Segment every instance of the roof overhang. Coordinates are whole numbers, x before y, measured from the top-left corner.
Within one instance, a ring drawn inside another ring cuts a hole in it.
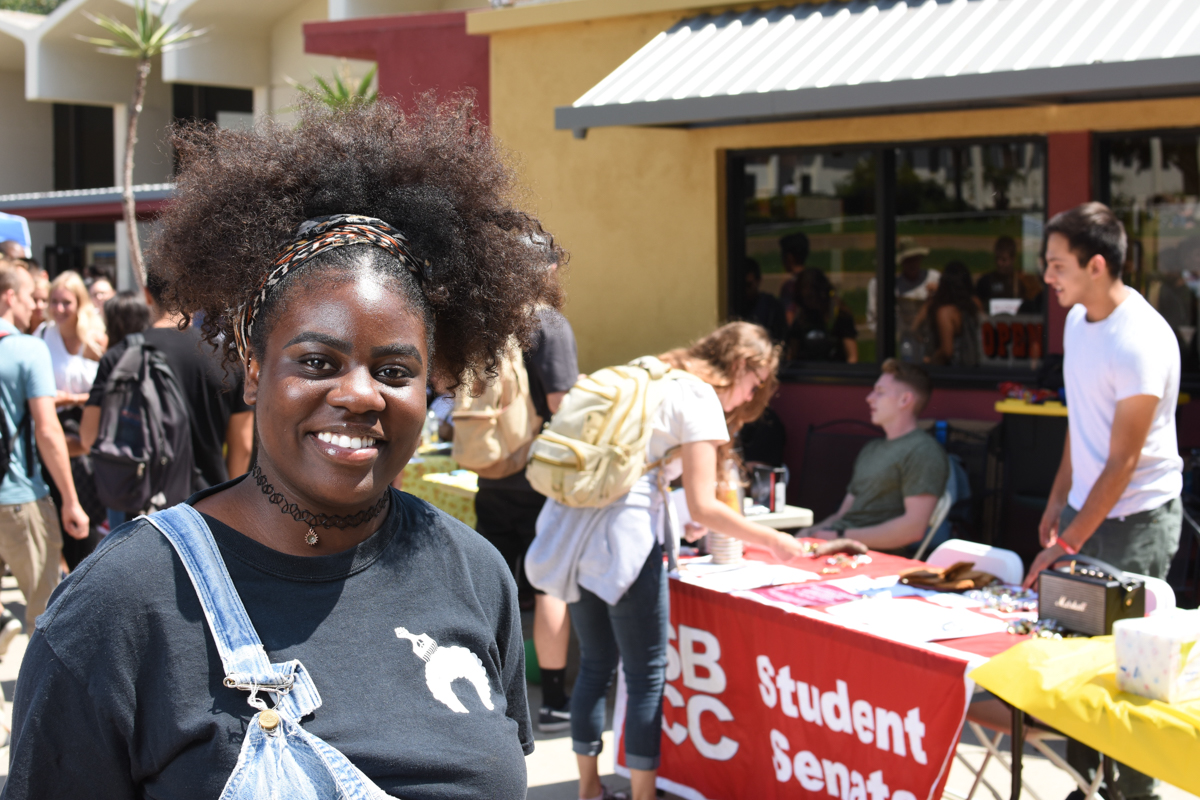
[[[120,186],[94,189],[0,195],[0,211],[24,217],[29,221],[72,222],[115,222],[123,220],[122,191]],[[156,218],[171,200],[174,192],[174,184],[148,184],[134,187],[137,217],[140,221]]]
[[[186,83],[247,88],[271,85],[270,58],[272,28],[281,18],[303,5],[302,0],[177,0],[166,9],[166,17],[180,25],[190,24],[195,29],[206,30],[205,35],[165,52],[162,58],[163,80],[170,83]]]
[[[577,131],[616,125],[696,126],[940,109],[1180,95],[1200,92],[1200,5],[1171,0],[892,0],[870,3],[851,2],[691,17],[663,32],[571,106],[556,108],[555,127]]]

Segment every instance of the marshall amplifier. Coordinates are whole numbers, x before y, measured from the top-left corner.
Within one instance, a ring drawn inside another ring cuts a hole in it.
[[[1115,620],[1145,616],[1145,588],[1143,582],[1100,560],[1080,555],[1064,555],[1039,575],[1038,592],[1038,620],[1054,619],[1066,630],[1091,636],[1110,635]]]

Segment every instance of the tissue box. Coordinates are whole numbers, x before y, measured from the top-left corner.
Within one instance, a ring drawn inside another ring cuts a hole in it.
[[[1113,624],[1116,654],[1116,677],[1119,690],[1164,702],[1173,703],[1200,698],[1200,611],[1177,611],[1151,617],[1121,620]]]

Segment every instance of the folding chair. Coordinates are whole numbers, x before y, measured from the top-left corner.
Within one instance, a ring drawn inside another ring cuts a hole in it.
[[[1017,777],[1021,771],[1018,739],[1030,745],[1057,767],[1068,774],[1084,794],[1084,800],[1092,800],[1107,777],[1108,785],[1112,786],[1112,761],[1101,754],[1104,767],[1090,783],[1047,744],[1054,741],[1066,741],[1064,735],[1035,720],[1031,723],[1019,724],[1018,736],[1013,736],[1013,712],[1002,701],[995,699],[972,703],[968,709],[967,722],[976,738],[981,742],[987,751],[978,767],[973,766],[962,752],[956,750],[956,758],[976,777],[967,795],[960,795],[948,789],[944,794],[953,800],[971,800],[980,785],[985,785],[997,800],[1002,800],[1002,795],[982,776],[992,757],[1013,775],[1012,797],[1017,798]],[[1015,766],[999,748],[1004,735],[1010,736]],[[1019,785],[1036,800],[1043,800],[1021,776]]]
[[[948,488],[939,499],[932,512],[926,532],[920,544],[912,558],[917,561],[921,560],[937,531],[947,517],[954,502],[952,491]]]
[[[971,496],[969,477],[960,459],[955,454],[948,457],[950,472],[945,491],[938,501],[931,515],[925,535],[911,557],[915,560],[920,561],[937,537],[938,532],[955,506],[961,501],[969,500]]]

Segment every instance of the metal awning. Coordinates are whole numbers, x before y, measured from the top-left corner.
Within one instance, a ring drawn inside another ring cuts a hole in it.
[[[556,109],[556,128],[577,130],[614,125],[702,125],[955,107],[976,107],[1035,102],[1056,102],[1184,94],[1200,90],[1200,1],[1187,0],[860,0],[698,16],[683,20],[654,39],[572,105]]]
[[[0,211],[24,217],[31,221],[76,222],[115,222],[123,219],[122,187],[103,188],[0,195]],[[162,211],[174,193],[174,183],[136,185],[133,188],[138,219],[152,219]]]

